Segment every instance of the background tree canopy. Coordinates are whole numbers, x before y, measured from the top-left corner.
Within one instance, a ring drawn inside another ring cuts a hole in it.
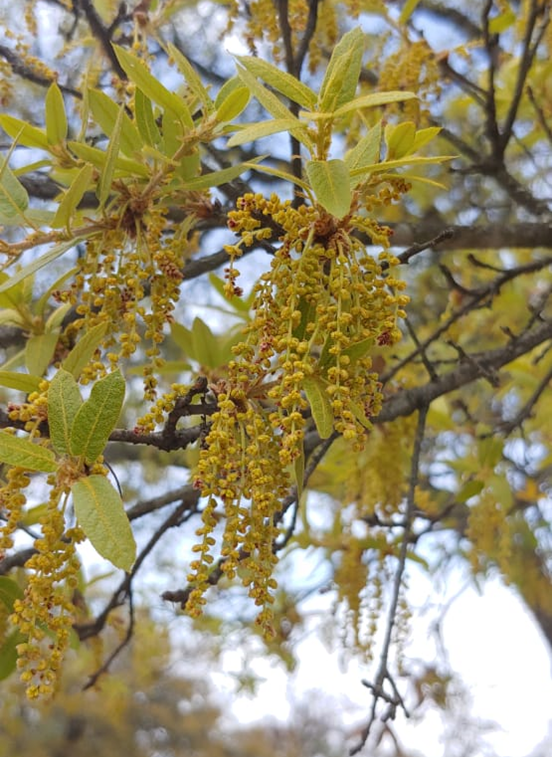
[[[552,403],[552,237],[550,165],[552,138],[552,30],[549,0],[479,2],[291,0],[216,3],[173,0],[30,0],[22,6],[2,0],[0,58],[1,136],[0,411],[0,674],[7,690],[45,701],[55,695],[70,714],[70,692],[86,685],[91,726],[107,733],[100,706],[117,700],[117,675],[127,691],[142,691],[117,739],[152,754],[163,731],[165,754],[203,753],[194,719],[178,723],[178,702],[203,696],[199,718],[209,732],[220,714],[198,683],[132,665],[128,645],[172,648],[166,625],[198,631],[220,652],[230,631],[247,646],[249,633],[292,668],[307,597],[324,590],[333,601],[324,632],[374,673],[366,683],[374,701],[349,745],[352,755],[390,731],[389,720],[432,698],[446,707],[449,679],[429,666],[414,680],[404,649],[414,618],[407,585],[421,571],[441,582],[452,565],[466,564],[477,582],[498,574],[517,591],[552,647],[551,537]],[[266,754],[334,754],[305,736],[322,726],[305,710],[303,722],[265,742]],[[68,716],[60,728],[78,742],[83,729]],[[242,733],[235,748],[247,755],[256,737]],[[208,754],[231,753],[211,739]],[[22,733],[10,730],[12,752]]]

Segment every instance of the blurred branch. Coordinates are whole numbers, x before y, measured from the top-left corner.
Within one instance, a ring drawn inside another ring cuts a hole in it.
[[[385,722],[395,718],[397,709],[401,707],[407,718],[409,714],[402,698],[395,684],[389,669],[389,658],[398,609],[415,510],[416,488],[418,483],[421,452],[425,431],[428,405],[422,405],[419,409],[417,427],[413,447],[407,499],[403,527],[403,532],[397,566],[394,577],[390,604],[387,614],[387,618],[382,650],[374,682],[363,681],[364,685],[372,691],[373,697],[372,707],[368,721],[361,734],[360,741],[348,752],[352,756],[360,752],[365,745],[376,718],[376,712],[379,701],[383,700],[387,705],[381,719]],[[386,682],[392,688],[390,693],[385,690]]]
[[[12,50],[4,45],[0,45],[0,55],[9,63],[13,73],[31,82],[41,86],[48,87],[52,84],[54,80],[36,72],[30,65],[21,60],[19,56]],[[63,93],[69,94],[79,99],[83,98],[81,92],[59,82],[56,82]]]

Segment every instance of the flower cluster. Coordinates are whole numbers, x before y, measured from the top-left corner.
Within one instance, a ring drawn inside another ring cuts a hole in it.
[[[18,666],[21,671],[21,679],[27,685],[27,698],[34,699],[43,695],[52,695],[57,683],[64,654],[69,644],[73,618],[75,611],[71,598],[77,583],[80,564],[75,551],[75,545],[85,537],[79,528],[66,530],[64,516],[59,504],[60,490],[53,486],[45,512],[41,519],[42,537],[35,541],[36,553],[27,562],[28,580],[23,599],[15,600],[11,623],[16,626],[25,639],[18,646]]]
[[[366,217],[353,214],[340,221],[320,208],[303,205],[297,208],[273,195],[267,199],[259,194],[248,194],[239,199],[236,210],[230,214],[229,227],[242,236],[236,245],[227,247],[232,259],[228,272],[228,292],[235,292],[234,260],[244,247],[277,234],[281,243],[274,256],[270,269],[261,276],[255,288],[252,322],[247,327],[244,340],[234,348],[235,358],[228,366],[228,376],[218,393],[218,408],[200,456],[196,484],[209,499],[197,549],[202,557],[195,561],[190,578],[195,587],[187,608],[199,613],[208,579],[218,499],[223,503],[226,525],[222,543],[223,569],[232,576],[246,555],[246,580],[251,586],[250,592],[267,607],[275,523],[294,465],[302,459],[304,434],[311,414],[320,432],[335,431],[361,449],[371,417],[379,411],[381,396],[377,376],[371,369],[370,351],[376,346],[391,345],[401,336],[396,323],[406,299],[400,292],[404,286],[389,273],[395,260],[385,252],[376,260],[352,232],[368,229],[387,246],[387,232]]]

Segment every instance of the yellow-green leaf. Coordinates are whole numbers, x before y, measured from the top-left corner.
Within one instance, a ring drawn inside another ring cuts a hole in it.
[[[27,339],[25,347],[25,365],[30,374],[42,376],[50,364],[56,347],[59,335],[55,332],[46,332],[46,333],[31,336]]]
[[[16,671],[18,655],[16,647],[26,639],[17,628],[5,637],[0,648],[0,681],[5,680]]]
[[[75,155],[85,161],[90,163],[101,170],[105,167],[107,156],[105,151],[80,142],[69,141],[68,146]],[[115,162],[116,171],[124,176],[137,176],[148,177],[150,172],[147,166],[137,161],[118,156]]]
[[[284,131],[291,131],[296,125],[296,119],[276,119],[249,125],[244,128],[239,130],[235,135],[228,140],[227,146],[232,147],[246,143]]]
[[[30,393],[38,390],[42,377],[38,375],[34,375],[13,371],[2,370],[0,373],[0,385],[9,388],[28,393]]]
[[[105,204],[112,190],[112,184],[116,163],[119,156],[120,140],[125,106],[121,105],[119,111],[106,152],[106,158],[105,165],[102,171],[101,178],[96,192],[101,208]]]
[[[221,359],[218,340],[209,327],[201,318],[196,317],[193,322],[191,332],[193,347],[193,355],[189,355],[199,362],[201,366],[212,368],[218,367],[221,363]]]
[[[402,102],[412,99],[416,99],[418,96],[411,92],[401,91],[391,91],[387,92],[379,92],[361,96],[345,104],[336,110],[333,114],[334,117],[339,117],[350,112],[366,108],[370,108],[393,103]]]
[[[129,521],[119,494],[107,479],[103,476],[95,474],[81,479],[72,486],[73,503],[77,520],[96,551],[115,566],[126,571],[130,570],[136,557],[136,545]]]
[[[15,176],[9,167],[6,159],[0,157],[0,213],[7,218],[13,218],[23,215],[28,206],[29,202],[27,191]]]
[[[244,56],[237,56],[240,63],[255,76],[259,77],[270,86],[293,101],[306,108],[312,108],[316,105],[317,98],[316,94],[306,85],[300,81],[295,76],[283,71],[272,64],[258,57]]]
[[[35,273],[37,271],[46,266],[69,250],[73,248],[87,237],[77,237],[66,242],[59,243],[53,247],[45,254],[17,271],[11,277],[8,282],[0,284],[0,293],[6,290]]]
[[[45,104],[46,133],[48,141],[51,145],[56,145],[64,142],[67,136],[67,120],[63,96],[57,84],[53,82],[46,93]]]
[[[171,56],[175,61],[180,71],[183,75],[190,89],[196,96],[208,114],[212,113],[214,109],[214,105],[208,92],[197,73],[186,57],[182,54],[174,44],[168,43],[167,47]]]
[[[237,75],[232,77],[223,84],[216,96],[215,101],[215,108],[218,109],[229,95],[232,92],[236,89],[243,86],[241,79]]]
[[[412,152],[415,153],[419,151],[423,147],[431,141],[438,135],[441,130],[441,127],[428,127],[417,131],[415,136],[414,143],[412,147]]]
[[[342,105],[350,102],[354,97],[360,74],[364,43],[364,33],[357,27],[344,35],[334,49],[323,79],[318,99],[319,111],[332,113]]]
[[[23,598],[23,591],[18,583],[6,576],[0,576],[0,601],[10,613],[13,611],[14,600]]]
[[[249,71],[241,66],[238,66],[238,74],[243,82],[250,91],[273,118],[280,119],[288,119],[296,122],[296,127],[289,132],[310,150],[312,147],[312,142],[307,133],[306,125],[300,122],[278,97],[261,84]]]
[[[17,437],[4,431],[0,431],[0,461],[7,464],[20,467],[29,470],[47,472],[54,472],[57,468],[54,453],[49,449],[34,443],[28,439]]]
[[[108,138],[111,136],[116,126],[120,108],[116,103],[101,90],[93,89],[89,89],[88,94],[90,106],[94,118]],[[120,137],[120,147],[122,152],[131,158],[136,153],[140,153],[143,144],[142,139],[136,127],[127,114],[123,111],[122,123]]]
[[[92,180],[94,169],[92,165],[87,163],[78,172],[70,186],[66,191],[59,205],[54,218],[51,223],[52,228],[58,228],[68,226],[83,196],[87,190],[91,188]]]
[[[456,156],[432,156],[428,157],[420,156],[407,156],[400,159],[385,161],[371,165],[368,165],[361,168],[351,170],[351,176],[355,177],[367,173],[379,173],[387,171],[387,170],[409,165],[422,165],[437,164],[445,161],[454,159]]]
[[[342,218],[349,212],[351,204],[350,173],[344,161],[335,159],[327,161],[308,161],[306,165],[306,172],[317,200],[327,211],[338,218]]]
[[[385,140],[387,148],[387,159],[398,159],[410,154],[414,144],[416,129],[414,122],[410,121],[406,121],[396,125],[388,124],[385,128]]]
[[[72,374],[60,368],[50,383],[48,391],[48,420],[51,440],[54,448],[60,455],[69,452],[71,432],[76,415],[83,402],[75,379]]]
[[[90,396],[80,407],[74,419],[71,435],[70,450],[73,455],[83,456],[87,463],[92,463],[101,455],[104,450],[110,435],[118,420],[124,400],[125,390],[125,382],[119,369],[99,381],[93,386]]]
[[[301,499],[304,487],[305,465],[305,458],[303,445],[302,444],[298,455],[295,459],[293,467],[294,474],[297,491],[297,500]]]
[[[153,110],[150,99],[138,88],[135,92],[135,114],[136,122],[140,135],[144,142],[152,147],[158,145],[161,140],[161,135],[153,114]]]
[[[252,167],[259,161],[264,159],[267,156],[260,156],[245,163],[239,164],[222,170],[204,174],[201,176],[190,180],[186,182],[185,186],[187,190],[196,190],[219,186],[231,181],[244,173]]]
[[[239,86],[233,89],[224,100],[222,100],[216,112],[216,117],[219,122],[224,123],[229,122],[236,118],[247,106],[251,96],[248,88]]]
[[[382,126],[380,121],[363,137],[359,141],[354,147],[346,153],[344,160],[349,170],[376,163],[380,157],[382,133]]]
[[[515,23],[517,17],[515,12],[510,7],[489,21],[489,34],[499,34],[505,31]]]
[[[412,14],[416,8],[420,1],[421,0],[405,0],[404,4],[399,17],[399,23],[403,25],[407,23]]]
[[[149,72],[142,61],[118,45],[113,45],[114,49],[122,68],[134,84],[151,100],[158,103],[164,110],[170,110],[178,116],[187,127],[193,128],[193,120],[186,104],[182,98],[171,92]]]
[[[24,146],[46,150],[50,150],[50,144],[45,132],[19,119],[6,114],[0,115],[0,125],[8,135],[14,139],[17,138],[18,143]]]
[[[61,367],[73,375],[74,378],[78,379],[82,371],[86,366],[100,345],[107,330],[107,323],[100,323],[88,330],[79,340],[63,361]]]
[[[306,377],[303,381],[303,388],[311,409],[312,414],[319,436],[324,439],[329,438],[333,430],[333,426],[334,418],[330,399],[327,393],[325,383],[321,380],[314,377]]]

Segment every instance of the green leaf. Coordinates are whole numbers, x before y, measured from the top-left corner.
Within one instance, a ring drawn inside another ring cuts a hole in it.
[[[505,31],[515,23],[517,17],[515,12],[510,8],[507,9],[489,21],[488,30],[490,34],[499,34]]]
[[[211,284],[220,296],[241,316],[246,315],[250,310],[254,296],[252,292],[249,297],[245,299],[238,296],[227,297],[225,291],[225,281],[214,274],[215,273],[209,273],[209,280]]]
[[[218,340],[209,327],[202,319],[196,317],[192,325],[191,335],[192,335],[194,359],[198,361],[200,365],[209,368],[215,368],[220,365],[221,359]]]
[[[17,309],[24,301],[24,288],[22,284],[14,285],[11,276],[4,272],[0,272],[0,284],[7,285],[9,286],[0,295],[0,307]]]
[[[464,503],[481,492],[484,487],[484,482],[475,479],[466,482],[462,487],[456,496],[456,501],[459,503]]]
[[[291,131],[296,124],[296,119],[292,120],[288,119],[276,119],[249,125],[239,131],[232,137],[228,141],[227,146],[232,147],[246,143],[252,142],[258,139],[283,131]]]
[[[18,143],[24,146],[46,150],[50,150],[50,144],[44,131],[10,115],[4,114],[0,116],[0,125],[8,135],[14,139],[17,138]]]
[[[25,365],[30,374],[41,376],[45,373],[52,360],[59,336],[57,332],[52,331],[37,335],[30,336],[27,340],[25,347]]]
[[[6,159],[0,157],[0,213],[7,218],[13,218],[23,215],[28,206],[29,202],[27,191],[15,176],[9,167]]]
[[[17,646],[24,641],[25,637],[17,630],[13,630],[5,639],[0,649],[0,681],[4,680],[14,673],[17,668],[17,658],[18,660]]]
[[[313,146],[310,138],[308,135],[306,125],[300,122],[286,106],[281,102],[279,98],[265,87],[246,69],[238,65],[238,74],[244,84],[273,118],[278,119],[286,119],[296,122],[296,127],[289,132],[310,150]]]
[[[119,369],[99,381],[93,386],[89,399],[81,405],[74,419],[71,435],[70,446],[71,453],[76,456],[83,456],[87,463],[93,463],[103,452],[108,441],[109,437],[117,422],[122,408],[125,392],[125,382]]]
[[[53,378],[48,389],[48,421],[52,445],[58,454],[64,454],[69,452],[72,427],[78,411],[83,403],[77,383],[73,375],[64,369],[60,369]]]
[[[254,159],[242,164],[248,168],[253,168],[258,171],[276,177],[292,184],[295,184],[303,189],[310,198],[314,201],[314,197],[308,183],[288,172],[268,166],[257,165],[253,164],[258,160]],[[260,158],[264,159],[265,155]]]
[[[237,56],[237,58],[243,66],[255,76],[259,77],[270,86],[293,101],[306,108],[312,108],[316,105],[317,98],[316,94],[306,85],[300,81],[295,76],[283,71],[272,64],[258,57],[244,56]]]
[[[233,89],[221,103],[216,112],[216,117],[219,122],[224,123],[234,120],[248,105],[251,95],[248,88],[240,86]]]
[[[14,603],[16,599],[22,599],[24,595],[22,588],[20,587],[18,583],[6,576],[0,576],[0,601],[8,611],[10,614],[13,610]]]
[[[89,89],[88,92],[90,107],[95,120],[104,132],[107,137],[111,137],[116,126],[120,108],[116,103],[101,90],[93,89]],[[123,112],[122,124],[120,135],[120,148],[123,153],[132,158],[135,153],[140,153],[142,148],[143,142],[141,136],[133,123],[127,114]]]
[[[139,133],[144,142],[152,147],[154,147],[160,143],[161,139],[161,134],[155,120],[150,99],[146,97],[140,89],[135,90],[135,117]]]
[[[63,272],[62,275],[51,283],[48,288],[40,297],[37,301],[34,308],[36,315],[43,316],[48,303],[48,301],[54,291],[61,288],[65,282],[80,270],[78,265]],[[51,316],[48,319],[47,324],[49,324]]]
[[[406,121],[396,125],[388,124],[385,128],[385,141],[387,148],[386,159],[394,159],[401,158],[410,153],[414,144],[416,129],[414,122],[410,121]]]
[[[28,325],[27,321],[20,312],[14,309],[2,309],[0,312],[0,325],[5,325],[14,326],[18,328],[25,329]]]
[[[422,165],[437,164],[445,161],[454,159],[456,156],[432,156],[428,157],[418,156],[406,156],[406,157],[394,160],[385,161],[378,163],[351,170],[351,176],[354,177],[369,173],[381,173],[399,167],[411,165]]]
[[[71,151],[79,158],[94,165],[98,169],[103,170],[106,164],[107,156],[106,152],[102,150],[83,143],[72,141],[67,143]],[[149,177],[150,173],[149,168],[140,162],[118,156],[115,162],[116,171],[124,176],[132,176]]]
[[[120,141],[124,112],[124,106],[121,104],[116,122],[111,135],[106,153],[106,160],[96,192],[101,207],[103,207],[109,196],[112,190],[112,183],[117,159],[119,155]]]
[[[314,377],[306,377],[303,381],[303,388],[310,406],[312,414],[319,436],[323,439],[329,438],[333,430],[333,426],[334,418],[330,399],[326,391],[326,386],[322,380]]]
[[[201,176],[190,180],[186,182],[185,187],[189,191],[219,186],[223,184],[227,183],[240,176],[266,157],[263,155],[251,160],[246,163],[242,163],[225,169],[204,174]]]
[[[185,126],[193,129],[193,120],[186,104],[182,98],[166,89],[147,69],[144,63],[138,58],[134,56],[118,45],[112,45],[121,66],[130,79],[147,97],[160,105],[163,109],[172,111],[180,118]]]
[[[9,281],[0,285],[0,293],[4,292],[12,286],[30,276],[42,268],[46,266],[69,250],[72,249],[87,237],[77,237],[66,242],[60,243],[51,248],[48,252],[17,271],[11,277]]]
[[[366,356],[370,350],[374,347],[375,341],[373,337],[370,337],[354,343],[341,351],[341,354],[347,356],[354,362]]]
[[[388,104],[402,102],[413,99],[417,99],[417,95],[413,93],[404,91],[391,91],[387,92],[382,92],[361,96],[343,105],[334,112],[333,116],[337,118],[351,111],[355,111],[365,108],[370,108]]]
[[[346,163],[341,160],[334,159],[327,161],[306,161],[306,172],[317,200],[327,211],[338,218],[342,218],[349,212],[351,203],[350,175]]]
[[[405,0],[404,4],[399,17],[399,23],[403,25],[407,23],[412,14],[415,10],[420,1],[421,0]]]
[[[316,319],[316,304],[312,301],[307,301],[306,297],[300,296],[298,304],[298,309],[301,314],[300,322],[293,331],[293,336],[301,341],[305,337],[307,326]]]
[[[365,428],[369,430],[373,429],[373,425],[367,416],[363,407],[357,403],[350,401],[350,407],[353,414],[359,423]]]
[[[243,86],[241,79],[237,76],[233,76],[228,80],[224,83],[217,94],[215,101],[215,108],[218,109],[229,95],[232,92],[236,89]]]
[[[190,89],[196,96],[204,108],[207,114],[213,113],[214,105],[210,96],[207,90],[204,86],[198,74],[188,60],[174,44],[168,43],[167,47],[171,57],[175,60],[177,66],[184,77]]]
[[[0,370],[0,385],[9,388],[28,393],[30,393],[38,390],[42,377],[37,375],[28,375],[30,374],[12,371]]]
[[[61,91],[56,83],[52,83],[46,94],[45,101],[45,109],[46,131],[47,138],[50,145],[57,145],[63,143],[67,136],[67,120],[64,101]]]
[[[180,323],[174,322],[170,324],[171,336],[175,343],[182,349],[184,354],[193,360],[196,360],[194,349],[194,344],[192,332]]]
[[[72,487],[73,502],[77,520],[96,551],[115,566],[129,572],[136,557],[136,545],[129,521],[124,509],[123,503],[117,491],[105,477],[100,475],[91,475],[76,482]]]
[[[54,453],[50,450],[35,443],[26,438],[17,437],[4,431],[0,431],[0,461],[13,466],[18,466],[30,470],[46,472],[53,472],[57,470]]]
[[[304,487],[305,465],[304,447],[301,445],[298,456],[295,458],[293,467],[296,487],[297,489],[297,500],[301,499]]]
[[[412,147],[412,152],[415,153],[419,151],[423,147],[431,141],[438,135],[441,130],[441,127],[429,127],[417,131],[415,136],[414,143]]]
[[[323,112],[333,112],[342,105],[349,103],[354,98],[361,70],[364,42],[364,35],[360,28],[355,28],[343,36],[340,41],[334,49],[323,79],[318,99],[319,110]]]
[[[362,167],[379,162],[380,157],[382,133],[382,126],[380,121],[363,137],[359,141],[351,150],[346,153],[344,160],[349,170]]]
[[[66,191],[59,205],[54,218],[51,223],[52,228],[68,227],[75,211],[86,191],[91,188],[94,167],[87,162],[76,175],[70,186]]]
[[[101,344],[107,330],[108,323],[100,323],[89,330],[82,336],[74,347],[63,361],[61,367],[70,373],[77,379],[96,351]]]

